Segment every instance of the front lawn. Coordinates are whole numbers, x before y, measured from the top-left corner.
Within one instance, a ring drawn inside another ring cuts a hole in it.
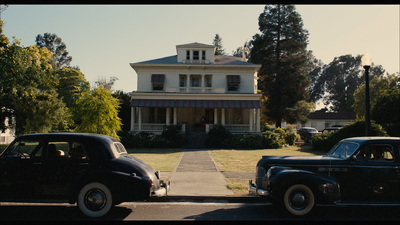
[[[152,167],[157,171],[164,172],[173,172],[178,163],[183,153],[183,149],[179,148],[168,148],[164,149],[160,148],[151,148],[141,149],[127,148],[128,154],[132,155],[144,161]]]
[[[237,150],[215,149],[209,150],[211,156],[214,160],[218,168],[222,172],[255,172],[257,162],[264,155],[279,155],[283,156],[288,155],[324,155],[325,152],[313,151],[311,145],[306,145],[301,147],[293,146],[276,149],[248,150]],[[165,149],[159,148],[137,149],[131,148],[127,148],[128,153],[146,162],[156,170],[163,172],[173,172],[179,162],[184,150],[180,148],[169,148]],[[240,196],[248,195],[248,179],[226,179],[227,187],[233,191],[235,195]]]
[[[255,167],[257,163],[263,155],[277,155],[281,156],[300,155],[322,155],[326,153],[317,151],[313,151],[311,145],[305,145],[301,147],[295,146],[284,147],[277,149],[248,150],[209,150],[212,157],[216,163],[218,167],[221,172],[255,172]]]

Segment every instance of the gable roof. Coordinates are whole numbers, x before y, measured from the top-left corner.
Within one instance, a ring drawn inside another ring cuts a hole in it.
[[[242,58],[233,56],[215,55],[215,60],[213,64],[205,64],[208,65],[240,65],[255,66],[259,66],[258,64],[254,64],[249,62],[242,61]],[[131,63],[135,65],[140,64],[172,64],[181,65],[185,63],[182,62],[177,62],[177,55],[172,55],[174,56],[170,56],[149,60],[135,63]],[[186,62],[185,65],[190,64]],[[202,64],[195,64],[198,65],[204,65]]]
[[[353,120],[356,118],[354,112],[329,112],[317,111],[312,113],[311,113],[306,117],[309,119],[330,120]]]
[[[196,42],[191,43],[178,45],[175,46],[178,48],[183,48],[181,47],[185,48],[187,47],[196,48],[215,48],[215,46],[213,45],[204,44]]]

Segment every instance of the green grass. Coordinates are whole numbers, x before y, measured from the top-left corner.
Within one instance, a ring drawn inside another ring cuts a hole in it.
[[[157,171],[164,172],[172,172],[178,164],[180,158],[183,153],[183,149],[177,148],[171,148],[163,149],[159,148],[139,149],[128,148],[127,151],[129,154],[134,156],[144,161],[152,167]]]
[[[221,172],[255,172],[255,167],[257,163],[263,155],[277,155],[281,156],[294,155],[322,155],[325,153],[317,151],[313,151],[311,146],[306,145],[301,147],[295,146],[286,147],[278,149],[247,150],[210,150],[210,154],[216,163],[218,167]]]

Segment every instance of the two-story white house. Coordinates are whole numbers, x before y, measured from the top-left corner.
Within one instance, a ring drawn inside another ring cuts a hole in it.
[[[183,131],[196,131],[207,132],[215,124],[221,124],[232,133],[260,132],[260,100],[261,94],[257,94],[257,72],[261,65],[250,63],[239,57],[215,55],[215,46],[196,42],[176,46],[177,55],[171,56],[129,64],[137,72],[137,91],[131,92],[131,131],[144,131],[158,133],[162,131],[164,125],[181,124]]]

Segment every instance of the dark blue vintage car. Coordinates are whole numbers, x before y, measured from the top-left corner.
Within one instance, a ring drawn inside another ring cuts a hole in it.
[[[400,205],[400,137],[358,137],[345,139],[336,144],[325,156],[264,156],[257,162],[255,185],[251,179],[248,186],[250,192],[269,199],[275,206],[296,216],[302,216],[307,214],[317,205],[388,205]]]
[[[123,145],[116,139],[106,136],[89,134],[67,133],[50,133],[48,134],[38,134],[26,135],[16,138],[0,155],[0,201],[40,202],[63,201],[77,204],[82,213],[90,217],[100,217],[106,214],[113,206],[126,201],[139,201],[147,199],[151,196],[165,196],[170,184],[165,184],[159,177],[159,173],[146,163],[132,156],[128,155]]]

